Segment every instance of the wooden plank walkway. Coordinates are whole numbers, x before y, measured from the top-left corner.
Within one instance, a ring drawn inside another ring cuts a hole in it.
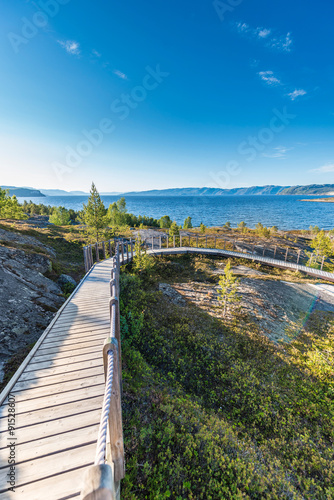
[[[110,326],[109,311],[111,259],[95,265],[43,335],[25,363],[20,368],[12,381],[14,385],[5,389],[2,394],[3,401],[0,407],[0,499],[55,500],[74,498],[80,495],[85,468],[93,464],[104,390],[104,379],[102,353],[104,339],[109,336]],[[10,443],[15,443],[15,492],[8,491],[8,482]],[[15,398],[15,426],[14,436],[10,436],[8,429],[8,391],[12,402]]]
[[[200,254],[208,256],[229,257],[239,258],[256,261],[271,266],[303,272],[314,277],[334,282],[334,273],[331,273],[324,271],[285,261],[262,256],[255,254],[232,251],[220,249],[187,247],[177,247],[173,248],[166,248],[152,249],[147,252],[151,255],[169,255],[173,254],[177,255],[191,253],[196,254]]]

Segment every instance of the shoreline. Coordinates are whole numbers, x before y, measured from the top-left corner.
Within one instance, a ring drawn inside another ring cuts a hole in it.
[[[330,203],[334,203],[334,197],[330,197],[332,198],[327,198],[309,199],[303,199],[299,201],[306,202],[315,202]]]

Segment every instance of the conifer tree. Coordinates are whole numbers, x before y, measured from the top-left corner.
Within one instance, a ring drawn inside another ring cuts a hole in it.
[[[192,220],[190,216],[186,218],[184,222],[183,228],[186,229],[191,229],[192,227]]]
[[[240,301],[240,297],[237,293],[237,288],[240,280],[236,278],[233,274],[231,267],[231,262],[229,259],[224,270],[224,275],[220,276],[219,282],[220,288],[218,291],[219,294],[218,299],[220,301],[223,308],[223,317],[225,317],[229,306],[233,305],[237,302]]]
[[[24,212],[17,199],[14,194],[11,198],[9,195],[9,190],[4,189],[0,188],[0,219],[11,219],[20,220],[27,219],[27,215]]]
[[[107,211],[102,201],[94,183],[92,184],[90,192],[90,196],[88,200],[87,205],[83,204],[82,219],[83,221],[93,233],[96,238],[97,242],[102,231],[108,224],[108,220],[106,216]]]

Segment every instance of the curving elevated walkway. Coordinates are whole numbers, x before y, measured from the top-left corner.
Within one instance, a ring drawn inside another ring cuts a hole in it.
[[[188,253],[205,255],[209,256],[228,257],[241,258],[263,263],[267,265],[284,269],[289,269],[302,272],[317,278],[334,282],[334,273],[331,273],[315,269],[301,265],[267,257],[263,257],[255,254],[245,253],[219,249],[200,248],[188,247],[177,247],[173,248],[166,248],[152,249],[147,252],[151,255],[159,255],[186,254]]]

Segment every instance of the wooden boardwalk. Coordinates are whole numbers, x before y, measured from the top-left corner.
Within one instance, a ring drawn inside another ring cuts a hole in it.
[[[149,255],[168,255],[175,254],[179,255],[188,253],[205,255],[209,257],[211,256],[240,258],[259,262],[270,266],[302,272],[314,277],[328,281],[334,282],[334,273],[332,273],[308,267],[302,265],[268,257],[261,256],[257,254],[245,253],[220,249],[187,247],[177,247],[173,248],[161,248],[148,250]]]
[[[85,468],[93,463],[104,391],[104,380],[102,350],[105,338],[109,336],[110,327],[109,308],[111,259],[95,265],[82,282],[71,298],[63,307],[41,338],[27,360],[20,368],[11,385],[2,392],[2,399],[10,392],[10,401],[15,401],[15,420],[13,436],[8,432],[8,416],[10,407],[6,396],[0,408],[0,499],[55,500],[79,497]],[[15,447],[15,492],[8,491],[10,446]]]
[[[0,500],[45,500],[62,500],[79,497],[85,470],[93,464],[104,392],[104,377],[102,351],[104,342],[110,331],[110,315],[109,306],[112,259],[98,263],[89,271],[74,293],[61,309],[0,396]],[[295,264],[256,255],[218,249],[184,247],[152,249],[147,252],[155,255],[193,253],[211,256],[246,258],[274,266],[299,270],[326,280],[334,281],[334,275]],[[9,491],[10,483],[10,463],[11,452],[15,458],[15,492]],[[15,422],[10,433],[8,416],[15,407]]]

